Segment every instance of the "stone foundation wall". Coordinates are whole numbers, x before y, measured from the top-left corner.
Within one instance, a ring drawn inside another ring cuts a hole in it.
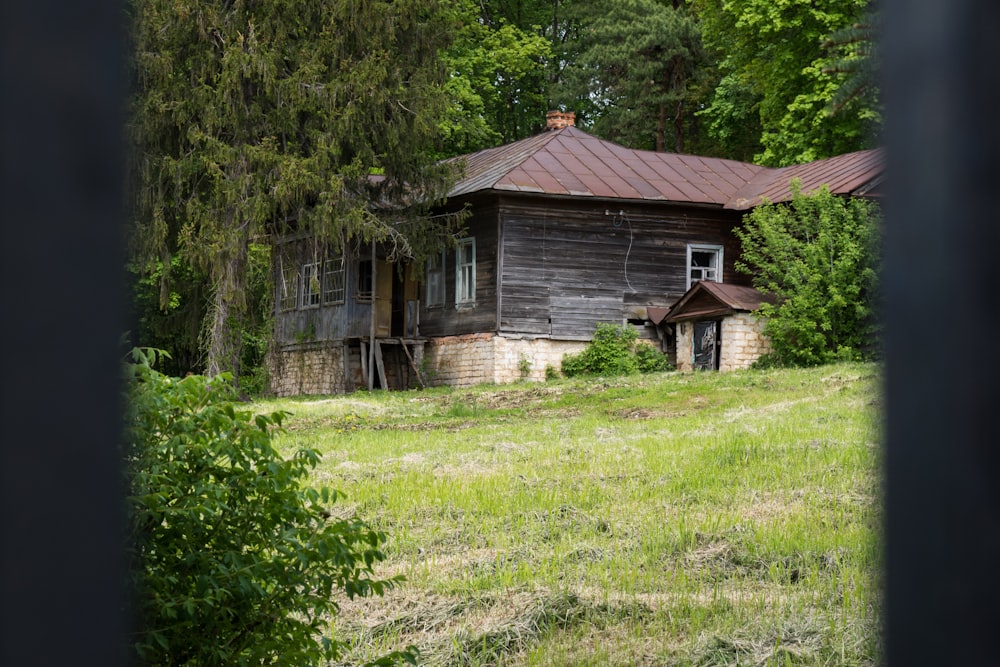
[[[344,363],[343,354],[344,348],[342,342],[308,344],[271,352],[268,361],[271,393],[280,397],[300,395],[331,394],[344,393]]]
[[[503,384],[521,380],[544,381],[547,366],[560,371],[564,353],[574,354],[583,350],[588,343],[581,341],[558,341],[540,338],[505,337],[487,333],[429,339],[423,351],[418,346],[411,351],[429,386],[470,386],[483,383]],[[366,387],[366,381],[361,372],[358,346],[346,348],[341,341],[327,343],[312,343],[285,348],[272,353],[268,360],[271,393],[280,397],[300,395],[338,394]],[[403,386],[416,386],[416,380],[394,345],[383,345],[383,354],[387,364],[386,370],[391,388],[398,388],[395,367],[398,363],[405,376]],[[348,350],[347,374],[345,379],[344,350]],[[391,354],[397,354],[401,359],[392,360]]]
[[[765,321],[749,313],[737,313],[722,320],[721,337],[722,342],[720,364],[721,371],[749,368],[758,358],[771,350],[771,342],[762,332]]]
[[[522,380],[544,381],[547,365],[560,370],[563,354],[579,352],[586,346],[585,342],[507,337],[490,334],[470,334],[431,339],[426,347],[424,367],[429,385],[469,386],[482,383],[502,384]]]
[[[693,332],[694,326],[692,321],[677,322],[675,326],[676,348],[676,362],[675,366],[678,371],[689,371],[693,369]]]
[[[762,332],[765,321],[749,313],[736,313],[723,319],[721,329],[721,349],[719,363],[719,370],[724,371],[748,368],[761,356],[771,350],[771,342]],[[694,324],[690,321],[676,324],[676,339],[677,371],[690,371],[693,367],[693,338]]]

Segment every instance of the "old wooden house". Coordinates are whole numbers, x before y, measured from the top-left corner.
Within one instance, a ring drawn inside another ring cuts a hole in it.
[[[632,323],[676,360],[673,331],[662,316],[700,280],[748,287],[751,279],[733,268],[740,249],[733,231],[746,211],[764,200],[778,202],[790,198],[790,179],[799,178],[805,193],[825,184],[835,193],[872,196],[882,179],[885,160],[878,149],[775,170],[732,160],[634,150],[589,135],[573,125],[573,113],[552,112],[547,132],[463,157],[464,175],[449,192],[447,207],[471,210],[464,236],[425,265],[421,282],[414,281],[412,267],[394,267],[377,249],[356,247],[336,258],[300,239],[284,239],[275,247],[276,310],[271,389],[279,394],[348,392],[366,385],[397,389],[423,383],[462,385],[543,377],[548,366],[559,368],[563,354],[583,349],[599,322]]]

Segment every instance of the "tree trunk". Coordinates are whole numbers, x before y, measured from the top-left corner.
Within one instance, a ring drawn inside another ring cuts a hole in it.
[[[684,94],[685,82],[684,61],[679,57],[675,57],[671,71],[671,81],[670,88],[677,101],[676,102],[673,121],[674,149],[676,153],[683,153],[685,141],[684,124]]]
[[[665,137],[666,125],[667,107],[665,103],[660,103],[659,108],[655,141],[655,148],[656,152],[665,152]]]
[[[212,377],[221,372],[232,372],[235,388],[239,388],[240,363],[242,348],[241,326],[244,319],[246,307],[245,289],[249,243],[246,226],[227,225],[228,233],[222,250],[212,269],[213,275],[212,301],[210,305],[210,327],[208,333],[207,374]]]

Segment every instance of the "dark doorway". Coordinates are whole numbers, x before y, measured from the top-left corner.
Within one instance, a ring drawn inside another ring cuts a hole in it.
[[[721,344],[720,321],[701,321],[694,323],[693,344],[694,361],[693,366],[695,370],[718,370]]]

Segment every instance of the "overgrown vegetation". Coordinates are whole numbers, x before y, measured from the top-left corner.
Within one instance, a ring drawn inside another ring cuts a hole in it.
[[[129,370],[129,443],[127,455],[130,569],[134,578],[137,630],[129,648],[144,665],[319,665],[342,655],[346,643],[330,636],[329,623],[339,610],[338,594],[351,598],[385,593],[398,580],[374,578],[374,566],[385,558],[381,549],[386,536],[357,518],[331,518],[331,507],[339,495],[323,487],[302,484],[321,459],[316,449],[298,449],[285,458],[274,447],[270,438],[286,416],[281,410],[259,415],[234,407],[230,378],[193,375],[177,380],[151,368],[158,355],[136,351]],[[384,664],[413,659],[412,653],[402,649],[372,659]]]
[[[743,227],[736,229],[743,251],[736,268],[751,275],[755,288],[779,297],[778,304],[763,304],[759,313],[766,318],[765,332],[771,339],[774,350],[759,361],[759,365],[817,365],[840,359],[872,358],[879,350],[877,321],[878,275],[880,252],[880,216],[877,204],[858,198],[844,198],[832,195],[826,187],[811,195],[801,193],[797,182],[793,182],[793,198],[790,203],[759,206],[745,216]]]
[[[650,345],[637,342],[638,334],[634,327],[601,322],[597,326],[592,340],[581,353],[564,355],[561,366],[563,374],[569,377],[584,375],[594,375],[615,376],[654,372],[668,369],[668,362],[663,354]]]
[[[407,644],[418,645],[424,666],[650,666],[695,667],[776,666],[872,667],[880,661],[879,532],[879,373],[872,364],[841,363],[805,369],[565,378],[548,382],[266,401],[256,409],[291,411],[276,445],[287,453],[305,445],[321,452],[313,483],[334,485],[347,494],[335,511],[342,518],[362,516],[390,536],[385,548],[387,573],[404,575],[408,581],[383,597],[346,602],[336,620],[337,637],[352,637],[345,663],[354,664]]]

